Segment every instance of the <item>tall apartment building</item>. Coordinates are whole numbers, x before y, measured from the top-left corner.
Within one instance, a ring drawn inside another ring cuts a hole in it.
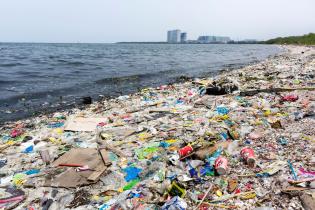
[[[167,34],[167,42],[170,43],[179,43],[181,39],[181,31],[179,30],[170,30],[172,31],[168,31]]]
[[[186,43],[187,41],[187,34],[188,33],[184,32],[180,34],[180,42],[182,43]]]

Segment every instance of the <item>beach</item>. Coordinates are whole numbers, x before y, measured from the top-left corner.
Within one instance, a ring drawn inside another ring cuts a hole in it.
[[[284,52],[255,64],[229,71],[224,71],[212,77],[190,79],[184,82],[143,89],[136,93],[92,103],[83,107],[42,115],[4,124],[0,129],[0,209],[167,209],[314,209],[315,165],[315,77],[315,46],[282,46]]]
[[[146,87],[154,87],[175,82],[183,76],[187,78],[204,77],[215,74],[222,69],[235,69],[267,58],[281,52],[281,48],[274,45],[257,45],[203,44],[112,44],[63,44],[45,43],[41,44],[23,43],[0,43],[0,49],[2,57],[0,64],[0,125],[4,122],[18,120],[29,117],[33,117],[39,114],[53,112],[76,107],[81,104],[81,98],[89,96],[95,101],[110,97],[111,98],[135,93]]]

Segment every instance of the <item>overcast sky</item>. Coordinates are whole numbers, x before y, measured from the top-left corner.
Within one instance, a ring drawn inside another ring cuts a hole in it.
[[[188,33],[188,39],[195,39],[200,35],[216,35],[229,36],[235,40],[252,38],[262,40],[280,36],[299,35],[315,31],[315,0],[0,0],[0,42],[106,42],[129,41],[166,41],[166,31],[172,29],[180,29]]]

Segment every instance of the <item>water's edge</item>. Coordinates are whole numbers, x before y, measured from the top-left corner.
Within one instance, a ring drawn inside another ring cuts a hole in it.
[[[0,126],[6,124],[7,124],[21,120],[31,119],[35,117],[51,114],[57,112],[69,111],[74,108],[83,109],[89,105],[83,105],[80,99],[74,102],[76,103],[68,104],[63,105],[65,106],[60,106],[40,107],[35,110],[31,113],[27,112],[23,114],[18,114],[12,113],[10,118],[7,117],[2,120],[0,116]],[[278,46],[282,50],[277,53],[268,57],[268,58],[257,61],[240,64],[233,65],[226,65],[218,71],[209,72],[208,74],[201,77],[187,77],[184,75],[172,79],[166,84],[181,84],[189,80],[194,80],[192,79],[199,78],[212,77],[223,73],[227,71],[236,71],[248,66],[254,65],[274,58],[283,55],[287,50],[279,45]],[[124,93],[120,92],[116,92],[112,94],[106,94],[101,96],[97,98],[93,98],[93,103],[97,103],[101,102],[105,100],[112,99],[116,98],[122,95],[129,95],[138,93],[142,89],[148,87],[154,88],[158,87],[162,85],[167,85],[162,82],[161,83],[153,86],[145,86],[139,85],[135,91],[135,89],[127,90]]]

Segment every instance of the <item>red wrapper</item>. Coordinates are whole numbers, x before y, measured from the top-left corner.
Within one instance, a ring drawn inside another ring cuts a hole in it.
[[[282,97],[282,101],[285,101],[294,102],[298,100],[300,98],[296,95],[290,94],[292,95],[287,95]]]
[[[180,149],[178,152],[181,157],[184,157],[188,155],[192,152],[193,152],[193,147],[189,145],[187,146],[186,146]]]

